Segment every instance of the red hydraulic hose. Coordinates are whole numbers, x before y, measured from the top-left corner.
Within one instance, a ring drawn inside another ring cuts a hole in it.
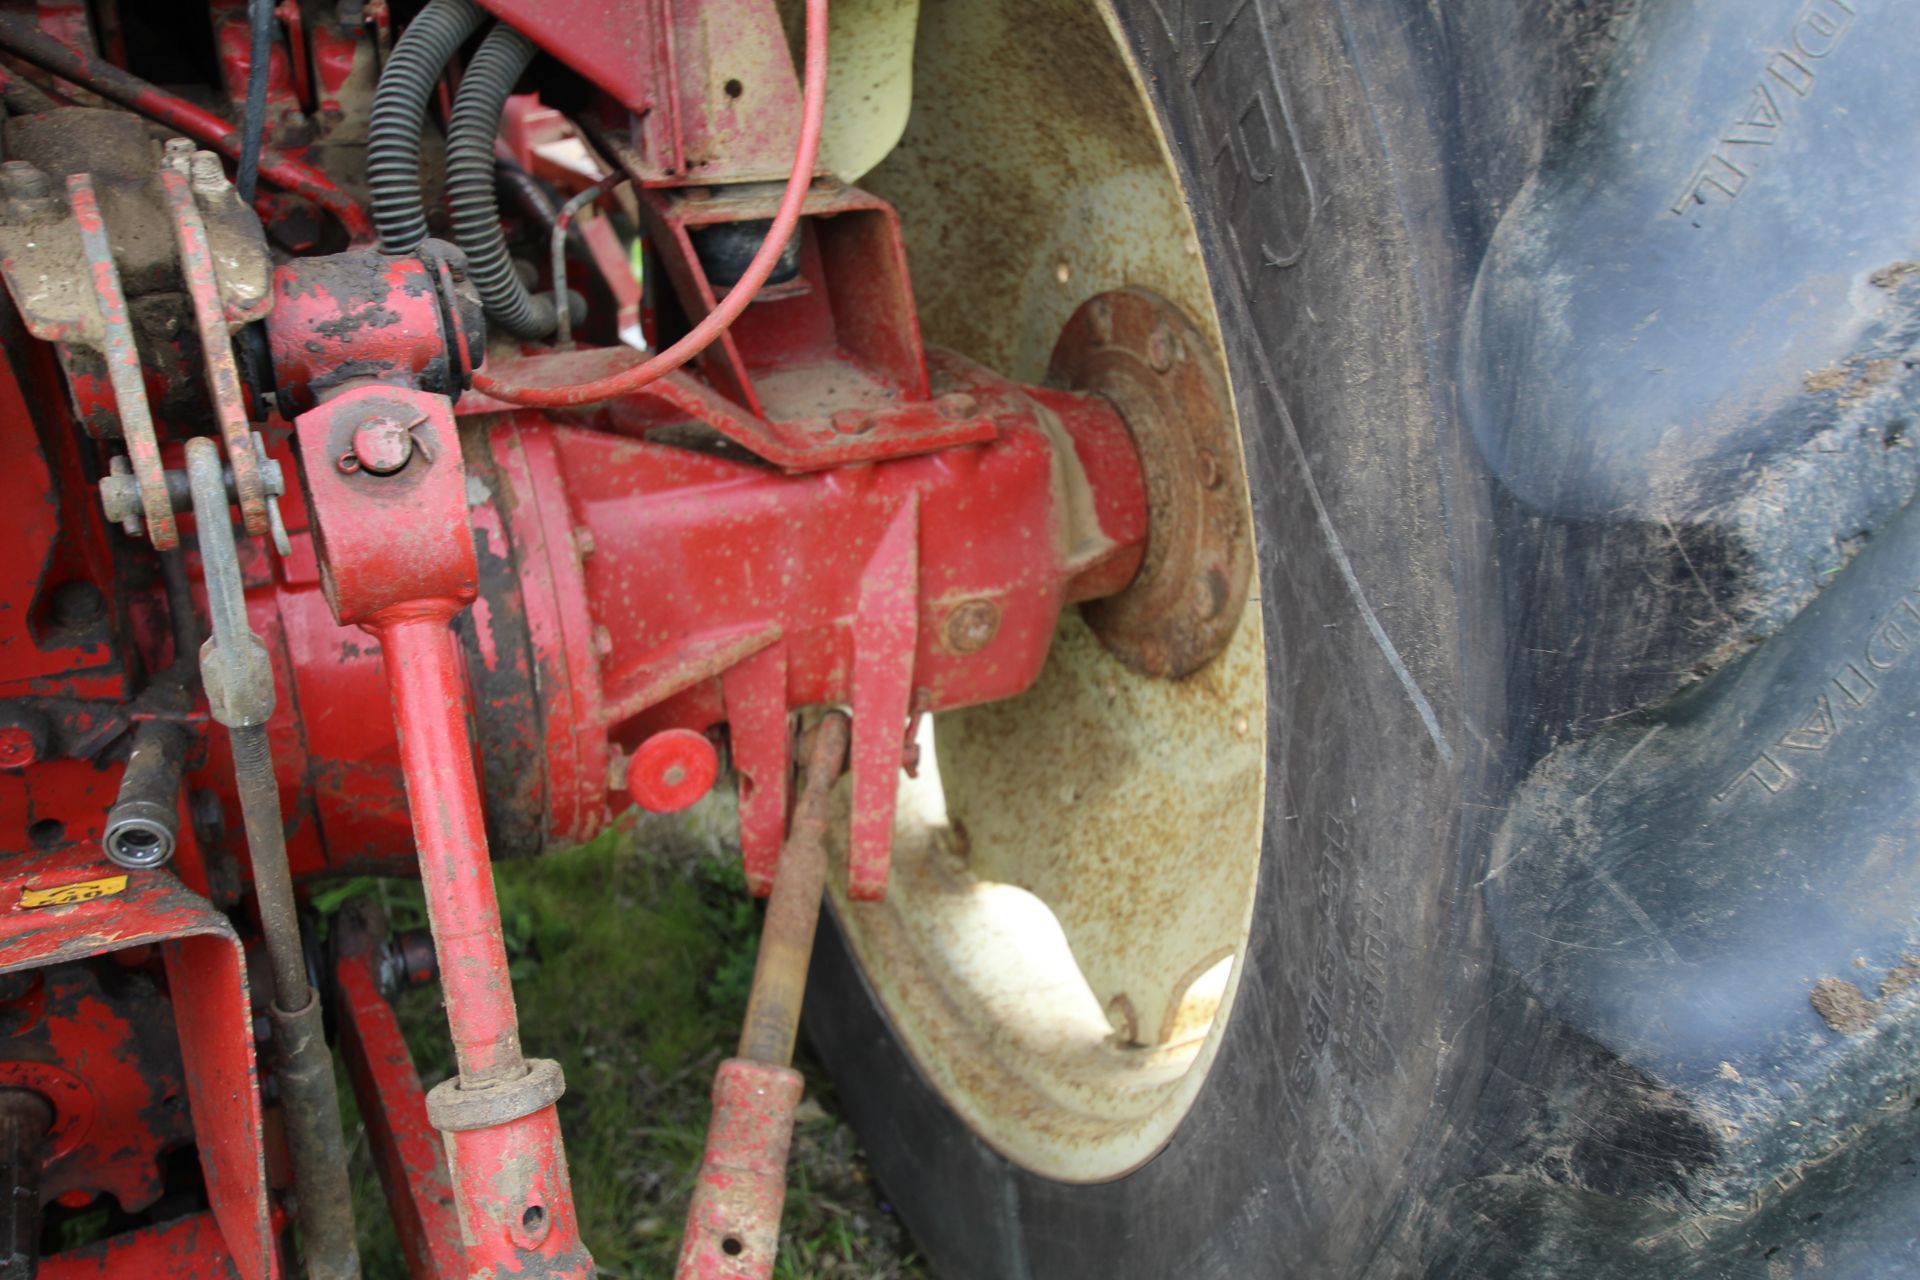
[[[532,407],[557,408],[584,406],[635,392],[687,363],[721,335],[753,299],[774,268],[796,226],[810,183],[819,146],[824,110],[827,63],[827,0],[807,0],[802,121],[793,167],[773,223],[747,270],[711,313],[670,348],[639,365],[589,382],[547,387],[522,387],[503,382],[480,371],[473,376],[475,389],[494,399]]]
[[[31,18],[0,13],[0,49],[38,67],[163,124],[235,161],[241,153],[241,133],[231,122],[184,99],[168,93],[106,61],[82,55],[40,29]],[[270,148],[260,151],[259,174],[285,190],[312,200],[337,218],[355,244],[370,243],[374,229],[365,211],[321,170]]]

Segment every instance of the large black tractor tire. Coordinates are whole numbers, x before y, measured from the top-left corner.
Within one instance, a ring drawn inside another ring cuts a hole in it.
[[[824,929],[807,1003],[810,1039],[836,1075],[879,1180],[941,1277],[987,1280],[1306,1276],[1887,1275],[1920,1272],[1913,1106],[1920,793],[1920,518],[1912,513],[1920,270],[1920,20],[1881,0],[1643,0],[1639,4],[1389,0],[1118,0],[1116,8],[1195,211],[1244,432],[1267,651],[1269,765],[1258,897],[1239,990],[1217,1059],[1191,1111],[1159,1155],[1116,1180],[1070,1185],[1022,1170],[975,1137],[915,1066],[837,930]]]

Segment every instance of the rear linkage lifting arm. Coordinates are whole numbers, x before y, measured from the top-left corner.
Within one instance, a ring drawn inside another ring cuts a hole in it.
[[[327,598],[339,623],[363,627],[381,642],[422,876],[458,1073],[428,1092],[429,1121],[442,1133],[471,1274],[589,1277],[594,1271],[575,1219],[555,1104],[565,1089],[559,1063],[523,1056],[475,768],[467,735],[468,691],[449,623],[477,594],[478,567],[466,509],[465,474],[450,401],[442,395],[378,384],[343,390],[296,419],[296,434]]]

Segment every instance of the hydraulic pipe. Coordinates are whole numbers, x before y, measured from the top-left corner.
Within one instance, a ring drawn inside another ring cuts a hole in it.
[[[185,448],[213,634],[201,649],[201,668],[211,714],[228,729],[261,924],[275,989],[270,1011],[279,1059],[278,1070],[289,1157],[297,1190],[302,1250],[308,1280],[356,1280],[360,1274],[346,1157],[330,1055],[324,1039],[319,996],[308,981],[267,725],[274,706],[273,672],[265,647],[249,625],[219,446],[209,437],[195,437]]]
[[[114,803],[108,813],[101,843],[105,854],[117,865],[131,869],[144,869],[163,865],[174,855],[178,834],[178,802],[191,736],[185,726],[173,721],[157,719],[141,722],[134,732],[132,748]]]

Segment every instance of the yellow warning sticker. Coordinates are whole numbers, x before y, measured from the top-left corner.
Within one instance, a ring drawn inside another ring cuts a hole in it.
[[[111,876],[49,888],[31,888],[23,890],[19,904],[20,908],[35,908],[76,904],[120,893],[127,887],[128,877],[124,874]]]

